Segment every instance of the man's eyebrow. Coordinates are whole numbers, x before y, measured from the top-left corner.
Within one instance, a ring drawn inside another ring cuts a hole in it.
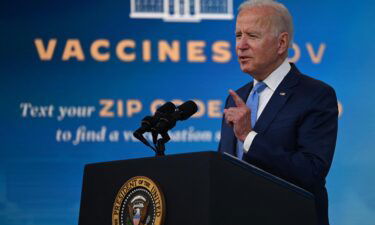
[[[245,31],[243,32],[239,30],[234,32],[236,33],[235,34],[241,33],[250,34],[260,35],[261,33],[262,32],[254,31]]]
[[[260,32],[254,31],[248,31],[250,32],[246,32],[244,33],[251,34],[260,35]]]

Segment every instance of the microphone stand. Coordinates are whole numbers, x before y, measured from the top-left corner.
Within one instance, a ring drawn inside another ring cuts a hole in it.
[[[155,155],[156,157],[165,156],[165,145],[170,139],[170,137],[167,132],[160,133],[161,137],[162,138],[157,139],[159,133],[155,131],[152,131],[153,141],[154,146],[151,145],[144,137],[142,133],[136,132],[133,133],[134,137],[135,137],[147,146],[151,148],[155,153]]]
[[[161,156],[165,156],[165,145],[170,139],[170,137],[166,131],[165,133],[161,133],[162,138],[158,139],[155,145],[156,151],[156,157]]]

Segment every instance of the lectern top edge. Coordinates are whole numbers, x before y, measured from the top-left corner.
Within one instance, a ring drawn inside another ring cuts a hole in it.
[[[263,177],[282,186],[298,193],[306,197],[311,199],[315,199],[314,195],[310,192],[300,187],[285,180],[265,171],[253,165],[243,161],[239,159],[234,156],[227,153],[222,153],[223,158],[247,170]]]
[[[86,164],[85,167],[93,167],[101,165],[102,166],[112,166],[127,162],[134,162],[142,160],[152,159],[165,160],[176,158],[182,158],[194,156],[197,157],[207,156],[212,157],[220,157],[227,161],[236,165],[252,173],[254,173],[267,179],[284,187],[300,194],[310,199],[314,199],[314,195],[306,190],[291,183],[283,179],[273,175],[253,165],[243,161],[227,153],[220,153],[216,151],[205,151],[201,152],[194,152],[178,154],[173,154],[165,156],[137,158],[124,160],[120,160],[105,162]]]

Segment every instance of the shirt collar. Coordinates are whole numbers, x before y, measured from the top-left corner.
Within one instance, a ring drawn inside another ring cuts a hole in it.
[[[269,88],[273,91],[275,91],[278,86],[284,78],[289,72],[291,68],[287,58],[286,58],[282,64],[275,70],[264,80],[263,81],[267,86]],[[254,87],[258,82],[260,82],[255,79],[254,80]]]

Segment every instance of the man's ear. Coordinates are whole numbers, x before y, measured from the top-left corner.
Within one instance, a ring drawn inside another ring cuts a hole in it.
[[[282,55],[283,54],[287,51],[288,51],[290,39],[289,34],[287,32],[283,32],[279,35],[278,42],[278,54]]]

